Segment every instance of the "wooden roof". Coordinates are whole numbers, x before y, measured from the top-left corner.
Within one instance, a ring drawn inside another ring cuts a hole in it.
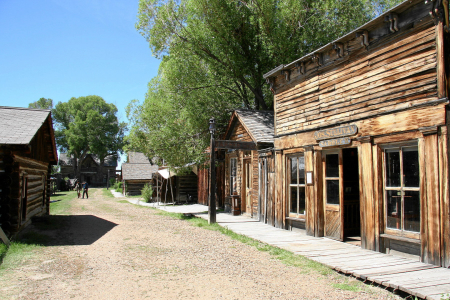
[[[146,164],[150,163],[149,159],[142,153],[138,152],[128,152],[128,163],[148,163]]]
[[[274,115],[273,111],[251,110],[235,110],[232,115],[224,137],[224,139],[229,139],[230,136],[237,121],[241,123],[247,131],[255,143],[274,143]]]
[[[48,134],[51,145],[51,151],[49,150],[50,161],[57,162],[57,154],[54,133],[50,110],[35,109],[12,107],[0,106],[0,145],[21,145],[25,146],[30,144],[38,131],[47,123],[49,130]]]
[[[152,165],[149,163],[123,163],[122,166],[122,176],[123,180],[148,180],[152,179],[153,174],[157,172],[158,170],[158,166],[156,165]]]

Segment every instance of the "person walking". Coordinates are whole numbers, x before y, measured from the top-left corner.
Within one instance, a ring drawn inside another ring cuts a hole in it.
[[[88,195],[88,184],[89,183],[85,182],[83,184],[83,196],[82,198],[84,199],[85,194],[87,199],[89,198]]]

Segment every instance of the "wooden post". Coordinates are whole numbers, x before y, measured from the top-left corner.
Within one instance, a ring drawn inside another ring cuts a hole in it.
[[[209,205],[208,209],[209,223],[210,224],[216,223],[216,212],[215,191],[215,183],[216,179],[215,172],[215,151],[214,130],[213,126],[214,122],[214,118],[213,117],[210,121],[211,142],[210,149],[210,178]]]
[[[4,243],[5,244],[9,247],[10,246],[10,242],[6,235],[0,226],[0,238]]]

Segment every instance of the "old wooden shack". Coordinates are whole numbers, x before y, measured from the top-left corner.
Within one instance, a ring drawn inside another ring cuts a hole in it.
[[[236,149],[229,149],[225,155],[225,204],[231,207],[234,214],[244,214],[255,218],[259,218],[266,215],[265,206],[260,203],[265,201],[260,194],[260,189],[259,180],[261,171],[259,165],[260,156],[257,150],[273,148],[273,135],[274,131],[273,124],[273,111],[245,110],[235,110],[232,115],[222,140],[227,141],[247,142],[253,144],[253,150],[245,150],[237,144]],[[216,141],[216,147],[221,148],[219,141]]]
[[[448,1],[413,1],[404,2],[354,31],[291,63],[278,67],[264,75],[275,96],[275,194],[277,226],[284,228],[303,227],[309,235],[324,236],[343,241],[349,238],[361,239],[361,248],[390,253],[396,251],[417,255],[422,262],[450,267],[449,214],[448,90],[449,43]]]
[[[49,210],[51,166],[57,164],[57,154],[50,110],[44,110],[8,107],[0,107],[0,226],[8,236],[12,236],[30,223],[32,217],[48,214]]]
[[[166,202],[174,203],[179,203],[198,202],[198,181],[197,176],[193,171],[183,172],[179,172],[175,169],[171,169],[166,166],[160,167],[158,171],[153,174],[153,187],[156,192],[156,196],[160,202],[168,203]]]
[[[123,193],[129,195],[140,195],[143,188],[146,183],[151,184],[153,178],[153,174],[158,171],[158,166],[152,163],[143,153],[137,152],[128,152],[127,163],[122,163],[122,171]]]

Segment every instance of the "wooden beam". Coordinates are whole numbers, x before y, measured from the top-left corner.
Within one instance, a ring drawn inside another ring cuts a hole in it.
[[[218,149],[225,149],[244,150],[257,150],[257,145],[253,142],[232,141],[221,140],[216,140],[215,143],[215,148]]]
[[[10,246],[10,242],[8,238],[0,226],[0,237],[4,243],[5,244],[9,247]]]

